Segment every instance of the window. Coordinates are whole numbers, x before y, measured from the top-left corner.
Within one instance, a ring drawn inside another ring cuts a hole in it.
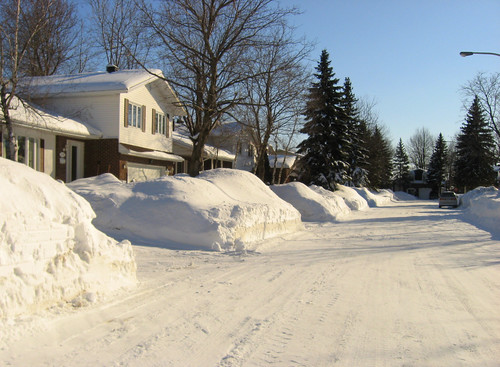
[[[160,134],[166,135],[167,129],[166,117],[164,114],[160,113],[156,113],[156,132]]]
[[[136,127],[142,129],[143,127],[143,108],[140,106],[132,103],[128,103],[128,126]]]
[[[39,153],[39,149],[43,148],[43,139],[37,139],[29,137],[21,136],[17,136],[16,140],[18,148],[17,153],[17,162],[25,164],[34,169],[38,170],[42,168],[43,170],[43,161],[40,165],[40,160],[43,159],[43,152]],[[2,146],[2,156],[6,157],[6,150],[7,146],[6,137],[4,139]]]

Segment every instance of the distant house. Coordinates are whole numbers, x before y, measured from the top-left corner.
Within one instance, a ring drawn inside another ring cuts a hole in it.
[[[217,145],[213,145],[208,142],[205,145],[203,155],[203,170],[208,170],[218,168],[234,168],[235,154],[229,150]],[[189,133],[185,126],[176,124],[175,130],[173,132],[173,150],[175,154],[184,158],[184,161],[177,164],[176,173],[185,173],[189,171],[189,163],[193,147],[193,143],[189,137]]]
[[[420,169],[410,170],[410,180],[409,187],[407,190],[407,192],[421,199],[429,199],[431,195],[432,189],[427,181],[427,171]]]
[[[269,154],[269,161],[271,169],[273,173],[273,181],[280,184],[285,183],[292,181],[296,181],[298,179],[297,164],[298,159],[294,153],[285,151],[279,151],[274,153]]]
[[[46,172],[55,178],[68,182],[83,177],[93,176],[104,173],[111,173],[123,181],[144,180],[175,173],[177,163],[184,162],[183,158],[173,153],[172,121],[175,116],[181,116],[185,114],[175,94],[167,82],[143,70],[127,70],[119,71],[111,68],[106,72],[100,72],[30,78],[24,82],[29,94],[24,98],[51,112],[41,119],[25,114],[16,118],[16,135],[33,140],[33,146],[27,145],[27,149],[33,148],[37,169]],[[70,125],[71,120],[73,125],[79,124],[78,134],[60,126]],[[153,74],[161,75],[161,71],[154,69]],[[58,125],[58,120],[67,122]],[[51,126],[47,122],[52,120]]]
[[[248,171],[252,171],[255,164],[255,147],[252,141],[251,136],[247,129],[237,122],[220,122],[218,126],[214,129],[209,137],[208,142],[210,145],[216,149],[221,149],[225,151],[230,152],[234,155],[234,161],[233,168]]]

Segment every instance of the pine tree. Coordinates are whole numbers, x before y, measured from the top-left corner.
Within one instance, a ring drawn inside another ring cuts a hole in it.
[[[444,139],[442,134],[440,133],[436,141],[434,149],[430,159],[430,161],[427,173],[427,181],[431,186],[439,195],[443,181],[447,178],[447,168],[448,150],[447,145]]]
[[[350,145],[350,148],[348,152],[348,160],[349,166],[348,175],[351,179],[352,185],[358,187],[367,185],[368,181],[368,172],[366,169],[367,150],[363,138],[363,127],[359,117],[359,112],[356,105],[357,100],[352,90],[352,86],[349,78],[345,78],[343,93],[342,106],[346,116],[347,126],[347,132]]]
[[[330,190],[335,190],[335,184],[347,182],[349,178],[347,174],[349,167],[348,161],[349,142],[347,138],[347,128],[346,117],[342,107],[342,89],[338,84],[339,79],[335,78],[330,63],[328,51],[323,50],[314,75],[317,80],[309,90],[309,94],[304,115],[306,121],[301,132],[309,136],[300,143],[298,153],[303,155],[302,161],[303,171],[299,179],[307,184],[314,184]]]
[[[484,114],[480,106],[478,97],[476,97],[473,102],[469,110],[465,121],[457,138],[457,158],[455,162],[455,181],[458,186],[468,189],[473,189],[478,186],[485,186],[492,185],[495,180],[495,174],[493,167],[495,161],[494,150],[495,146],[491,129],[485,119]]]
[[[373,188],[391,188],[392,168],[392,152],[389,141],[384,137],[380,128],[376,125],[373,130],[367,144],[368,150],[368,163],[369,169],[368,178],[370,182],[370,186]]]
[[[407,154],[406,150],[401,138],[400,139],[396,149],[393,162],[394,172],[394,180],[393,182],[396,189],[404,191],[408,188],[410,181],[409,158]]]

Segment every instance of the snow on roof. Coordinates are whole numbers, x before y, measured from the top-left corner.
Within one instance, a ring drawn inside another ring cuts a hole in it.
[[[42,130],[69,135],[83,137],[102,137],[102,132],[89,124],[84,122],[54,114],[35,105],[22,102],[17,98],[15,97],[11,104],[10,115],[16,125],[20,126],[24,126],[38,130]],[[4,115],[0,110],[0,115]]]
[[[99,92],[108,92],[112,91],[121,92],[126,92],[137,86],[158,78],[143,69],[137,69],[135,70],[120,70],[112,73],[106,72],[94,72],[66,75],[58,75],[28,78],[23,80],[24,87],[28,89],[31,96],[36,97],[52,96],[59,94],[73,94]],[[161,70],[156,69],[152,69],[151,72],[156,75],[163,76]]]
[[[294,155],[269,155],[269,163],[271,168],[275,167],[278,168],[288,168],[286,169],[292,168],[295,162],[297,157]]]
[[[120,144],[119,147],[119,152],[122,154],[138,157],[153,159],[163,160],[173,162],[183,162],[184,160],[183,158],[177,155],[169,153],[158,151],[147,151],[141,152],[129,149]]]

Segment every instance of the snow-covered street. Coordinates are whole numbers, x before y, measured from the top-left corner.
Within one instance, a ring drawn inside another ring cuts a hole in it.
[[[109,302],[97,303],[78,309],[57,309],[26,319],[25,325],[17,325],[17,332],[0,343],[0,365],[20,366],[373,366],[499,366],[500,355],[500,238],[463,221],[461,210],[438,209],[436,202],[405,201],[353,213],[336,223],[307,223],[304,231],[265,241],[255,252],[176,251],[152,246],[134,246],[139,284],[137,288]]]

